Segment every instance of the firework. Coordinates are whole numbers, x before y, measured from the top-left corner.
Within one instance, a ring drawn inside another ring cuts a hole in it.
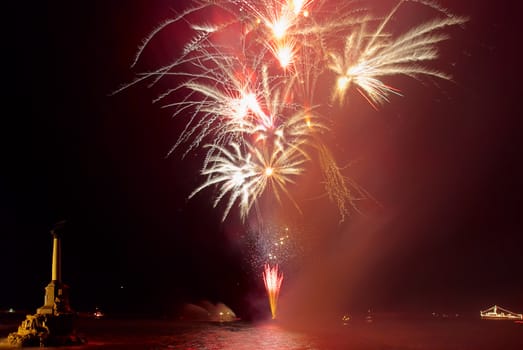
[[[277,215],[271,215],[270,219],[264,218],[263,222],[254,222],[251,220],[246,226],[239,238],[242,250],[246,252],[244,262],[244,266],[252,271],[257,271],[266,263],[277,264],[285,269],[289,273],[300,267],[302,258],[311,253],[311,243],[313,238],[310,226],[303,223],[303,220],[294,220],[286,218],[282,220],[281,217],[277,217],[278,213],[274,213]]]
[[[207,187],[214,185],[219,185],[220,191],[214,202],[215,207],[226,194],[230,195],[223,217],[224,220],[233,204],[238,200],[242,219],[246,216],[256,199],[269,187],[277,198],[280,199],[280,191],[288,195],[287,183],[292,182],[292,177],[300,174],[304,171],[301,166],[307,159],[305,153],[300,150],[299,145],[293,145],[293,147],[287,147],[268,153],[264,148],[260,149],[248,144],[243,144],[246,148],[245,155],[238,144],[232,143],[233,153],[217,144],[208,146],[217,150],[208,160],[202,174],[208,176],[208,180],[202,185],[194,190],[190,197]]]
[[[263,276],[264,283],[268,297],[271,311],[272,319],[276,319],[277,304],[281,286],[283,279],[283,274],[278,271],[278,265],[273,266],[272,268],[269,264],[265,264]]]
[[[449,27],[463,24],[467,19],[455,16],[429,0],[409,1],[433,9],[436,18],[414,26],[397,36],[391,29],[393,19],[407,1],[399,1],[385,16],[375,15],[359,1],[297,0],[224,1],[206,0],[193,0],[191,7],[157,27],[142,43],[133,62],[135,68],[155,36],[170,25],[187,23],[194,34],[184,45],[180,55],[157,69],[139,74],[134,81],[123,86],[119,91],[146,80],[153,86],[170,76],[176,78],[177,85],[160,93],[154,101],[174,110],[173,116],[186,118],[187,122],[170,151],[184,155],[203,147],[206,151],[200,173],[206,179],[188,197],[210,187],[217,189],[214,206],[224,201],[223,221],[234,206],[238,206],[241,218],[245,220],[260,197],[268,192],[279,200],[285,194],[299,211],[299,205],[292,198],[289,189],[310,166],[319,166],[327,195],[337,206],[342,220],[360,199],[370,198],[368,193],[346,176],[328,148],[327,136],[336,120],[329,117],[337,113],[332,109],[346,106],[347,96],[354,87],[375,108],[391,100],[391,95],[401,95],[400,90],[385,83],[383,78],[398,75],[419,79],[423,77],[449,80],[451,75],[423,65],[438,58],[438,44],[449,38],[443,31]],[[319,80],[333,88],[330,94],[317,90]],[[212,23],[204,13],[213,10]]]
[[[337,75],[333,98],[342,103],[345,95],[351,84],[355,85],[359,91],[373,107],[388,102],[391,94],[400,95],[399,90],[382,82],[379,78],[386,76],[403,75],[415,78],[422,76],[431,76],[447,80],[451,78],[449,74],[420,65],[420,63],[436,59],[438,55],[437,44],[449,37],[440,31],[446,27],[463,24],[466,19],[458,17],[445,17],[435,19],[411,29],[404,34],[394,38],[384,30],[392,16],[403,2],[400,2],[384,20],[378,24],[372,33],[368,28],[373,21],[367,21],[346,37],[342,56],[334,51],[329,52],[329,68]]]

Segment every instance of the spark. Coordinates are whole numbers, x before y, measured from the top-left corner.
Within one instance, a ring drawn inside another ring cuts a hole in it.
[[[280,40],[284,37],[290,25],[286,17],[277,19],[274,23],[267,23],[267,25],[272,31],[275,39]]]
[[[280,43],[282,44],[278,44],[278,46],[275,50],[275,55],[277,58],[279,63],[282,68],[287,68],[293,62],[293,58],[295,54],[294,51],[294,44],[290,43]]]
[[[310,227],[304,223],[302,219],[293,220],[285,219],[280,222],[281,218],[277,218],[273,216],[268,220],[266,217],[261,221],[251,220],[247,225],[246,229],[239,238],[242,249],[246,252],[244,263],[250,267],[253,271],[258,271],[267,261],[280,266],[284,266],[291,271],[299,266],[303,257],[312,252]]]
[[[379,204],[372,196],[372,195],[352,180],[343,176],[341,170],[329,149],[325,145],[320,145],[318,150],[320,167],[323,175],[326,194],[331,201],[336,203],[339,211],[340,221],[344,221],[345,218],[350,212],[349,208],[359,212],[359,207],[357,204],[358,201],[367,200],[371,199],[374,203]]]

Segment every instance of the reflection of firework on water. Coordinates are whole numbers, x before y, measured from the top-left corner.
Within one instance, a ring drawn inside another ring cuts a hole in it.
[[[277,304],[281,286],[283,279],[283,273],[279,272],[277,263],[273,268],[267,263],[264,268],[263,277],[265,287],[268,297],[272,316],[272,320],[276,318]]]
[[[223,216],[224,220],[234,205],[238,205],[241,217],[244,221],[258,200],[267,190],[279,199],[282,193],[298,207],[289,194],[288,186],[302,176],[313,159],[318,159],[327,195],[338,207],[342,220],[359,199],[368,198],[367,193],[342,172],[324,140],[330,130],[325,126],[335,123],[326,116],[333,114],[329,101],[338,101],[340,106],[344,104],[347,95],[353,86],[374,107],[389,101],[390,94],[399,94],[398,89],[384,84],[382,77],[400,75],[416,78],[433,77],[445,80],[451,78],[447,74],[421,65],[438,58],[437,44],[448,38],[441,30],[466,22],[464,18],[455,17],[429,0],[409,1],[432,9],[437,16],[430,21],[414,26],[403,34],[395,36],[390,29],[392,20],[406,1],[400,1],[384,16],[373,15],[355,1],[301,0],[264,0],[258,1],[236,0],[192,0],[192,6],[174,18],[161,24],[145,39],[136,56],[133,66],[137,64],[157,34],[172,24],[188,24],[194,35],[184,46],[181,55],[158,69],[140,74],[135,80],[118,91],[147,79],[154,85],[166,77],[174,77],[180,81],[175,87],[161,93],[155,101],[174,109],[174,116],[183,116],[187,121],[171,152],[186,146],[183,155],[204,146],[207,150],[201,172],[207,179],[190,196],[208,187],[218,186],[214,206],[228,196]],[[316,89],[319,80],[332,86],[332,95]],[[310,153],[317,152],[317,158]]]

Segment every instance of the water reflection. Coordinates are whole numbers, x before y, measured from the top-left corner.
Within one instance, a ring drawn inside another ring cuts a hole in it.
[[[226,349],[245,350],[260,349],[311,350],[319,350],[313,339],[305,334],[282,329],[277,323],[267,323],[254,327],[244,324],[238,323],[233,325],[208,325],[194,328],[182,334],[178,334],[165,340],[165,345],[172,349]]]

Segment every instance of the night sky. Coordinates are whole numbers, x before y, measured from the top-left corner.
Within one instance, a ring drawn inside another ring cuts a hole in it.
[[[259,307],[264,285],[252,266],[254,251],[245,248],[241,239],[249,228],[239,222],[236,210],[221,224],[221,208],[211,208],[212,190],[207,190],[189,200],[188,196],[202,181],[198,174],[201,155],[197,151],[182,160],[178,154],[167,156],[185,121],[171,118],[172,111],[150,102],[160,91],[141,84],[115,95],[110,93],[135,76],[130,64],[140,42],[159,22],[173,16],[171,9],[184,8],[181,0],[90,1],[49,1],[4,5],[3,56],[2,170],[0,174],[1,268],[0,309],[14,308],[32,310],[43,304],[44,288],[50,278],[51,246],[50,228],[59,220],[67,220],[63,241],[63,278],[71,287],[72,306],[79,310],[90,310],[97,306],[116,312],[172,311],[181,303],[205,299],[230,305],[240,314],[249,314]],[[502,6],[486,1],[444,1],[451,12],[471,18],[465,26],[447,31],[453,38],[442,44],[441,68],[453,75],[453,82],[422,83],[399,76],[389,80],[403,91],[404,97],[393,96],[392,102],[375,112],[356,92],[351,97],[351,110],[340,111],[331,141],[335,155],[351,165],[346,172],[374,196],[380,205],[366,205],[365,215],[354,214],[339,224],[335,205],[320,197],[310,180],[294,191],[303,203],[303,216],[284,206],[279,223],[290,225],[292,233],[302,244],[302,255],[288,263],[282,296],[291,309],[313,304],[327,308],[345,307],[396,310],[401,308],[476,311],[496,304],[523,312],[523,171],[519,37],[517,4],[509,1]],[[167,31],[149,51],[142,68],[157,67],[172,58],[185,40],[183,29]],[[273,216],[281,209],[277,202],[269,202]]]

